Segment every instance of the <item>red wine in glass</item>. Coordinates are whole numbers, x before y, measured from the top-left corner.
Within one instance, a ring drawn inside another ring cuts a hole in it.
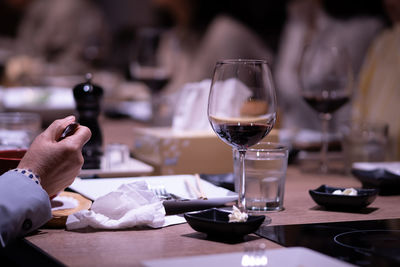
[[[350,100],[350,96],[343,94],[339,94],[332,95],[325,91],[320,95],[310,94],[305,93],[303,94],[303,98],[312,108],[320,113],[330,114],[336,111]]]
[[[210,121],[214,130],[224,142],[239,149],[245,149],[256,144],[260,141],[270,132],[274,125],[273,119],[267,120],[269,119],[254,121],[243,119],[239,122],[220,119],[210,116]]]
[[[166,70],[161,67],[141,66],[137,63],[132,63],[130,67],[130,73],[132,80],[142,82],[147,85],[153,95],[160,92],[163,87],[169,82],[170,75]]]
[[[169,81],[169,77],[165,76],[166,77],[160,77],[144,78],[140,78],[136,77],[135,80],[142,82],[148,86],[152,93],[156,93],[160,92],[162,88],[164,88]]]

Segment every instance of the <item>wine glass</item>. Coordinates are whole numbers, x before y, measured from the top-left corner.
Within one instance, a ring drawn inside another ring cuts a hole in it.
[[[166,109],[165,105],[169,99],[164,99],[159,92],[166,86],[169,81],[171,74],[169,63],[170,59],[169,60],[170,55],[163,55],[160,46],[162,46],[162,36],[165,30],[157,28],[143,28],[138,32],[137,37],[133,60],[130,65],[130,72],[131,78],[135,81],[141,82],[146,85],[149,90],[151,99],[150,100],[152,116],[152,124],[160,126],[165,126],[164,123],[168,125],[168,122],[164,122],[160,112]],[[170,111],[169,109],[167,115],[169,115]]]
[[[209,98],[208,109],[208,117],[213,129],[222,141],[235,148],[239,151],[240,173],[238,203],[238,208],[242,211],[246,211],[245,188],[245,172],[244,161],[247,148],[256,144],[260,141],[270,132],[274,125],[276,120],[276,95],[271,73],[268,64],[262,60],[253,60],[234,59],[217,61],[214,71]]]
[[[353,77],[349,57],[345,49],[334,46],[326,45],[315,43],[307,48],[304,52],[300,69],[301,94],[303,98],[309,106],[319,113],[319,117],[322,125],[322,130],[320,162],[320,170],[323,174],[328,172],[328,163],[327,156],[329,141],[328,133],[329,127],[329,123],[332,118],[332,114],[348,102],[351,98],[353,87]]]
[[[167,83],[170,75],[168,70],[159,54],[159,47],[163,30],[156,28],[144,28],[139,31],[134,52],[134,59],[130,66],[130,74],[134,80],[142,82],[148,86],[149,90],[153,93],[159,92]]]

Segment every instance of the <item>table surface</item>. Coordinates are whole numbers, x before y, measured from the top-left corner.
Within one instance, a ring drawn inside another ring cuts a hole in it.
[[[67,231],[63,229],[40,229],[38,233],[25,238],[68,266],[119,266],[124,265],[135,266],[140,265],[141,261],[150,259],[220,253],[237,252],[243,251],[246,243],[256,244],[265,243],[268,249],[280,248],[280,245],[254,235],[247,235],[242,243],[224,243],[207,239],[205,234],[194,231],[187,223],[159,229],[136,229],[113,231]],[[319,175],[303,173],[297,168],[289,166],[287,174],[284,203],[285,210],[278,212],[272,212],[267,214],[272,220],[271,225],[279,225],[324,222],[400,218],[400,196],[378,196],[372,204],[360,212],[356,213],[333,211],[327,211],[317,205],[309,195],[308,190],[316,188],[322,184],[344,187],[360,187],[359,181],[352,177],[339,175]]]

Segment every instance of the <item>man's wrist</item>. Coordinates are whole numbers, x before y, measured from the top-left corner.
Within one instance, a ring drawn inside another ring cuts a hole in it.
[[[16,168],[16,169],[11,170],[22,174],[25,176],[30,179],[37,184],[41,186],[41,181],[40,176],[34,173],[33,172],[31,169]]]

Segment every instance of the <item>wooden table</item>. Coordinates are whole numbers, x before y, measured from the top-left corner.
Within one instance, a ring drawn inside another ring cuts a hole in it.
[[[38,234],[25,238],[68,266],[139,266],[141,261],[158,258],[185,256],[243,251],[245,243],[249,242],[254,244],[265,243],[268,249],[279,248],[279,245],[255,235],[248,235],[243,243],[230,244],[207,240],[206,235],[195,231],[187,224],[181,224],[160,229],[142,230],[98,231],[81,231],[71,232],[60,229],[41,229]],[[361,184],[354,178],[348,176],[330,175],[314,175],[302,173],[295,167],[289,167],[287,174],[287,180],[285,194],[284,211],[267,214],[272,218],[272,225],[361,220],[400,218],[400,196],[380,196],[368,207],[359,213],[326,211],[315,204],[309,195],[308,190],[316,188],[322,184],[345,187],[357,187]]]

